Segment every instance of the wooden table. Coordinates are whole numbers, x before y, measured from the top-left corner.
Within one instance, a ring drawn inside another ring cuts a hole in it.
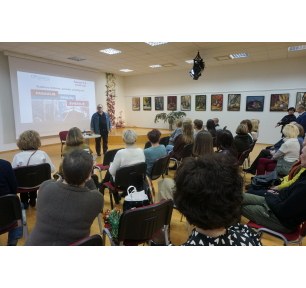
[[[89,139],[96,138],[98,138],[102,136],[99,134],[94,134],[88,135],[87,133],[85,137],[83,134],[83,138],[86,139],[86,144],[89,145]]]

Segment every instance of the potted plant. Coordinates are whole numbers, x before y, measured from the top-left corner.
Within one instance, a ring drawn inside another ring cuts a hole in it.
[[[175,122],[175,120],[180,118],[187,115],[186,114],[186,113],[180,111],[176,112],[173,111],[168,113],[160,113],[156,115],[154,122],[155,123],[159,122],[159,120],[163,120],[164,122],[168,122],[169,124],[169,130],[173,130],[172,127],[172,126]]]

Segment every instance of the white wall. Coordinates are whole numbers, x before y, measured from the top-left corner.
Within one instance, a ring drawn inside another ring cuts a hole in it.
[[[185,114],[192,119],[201,119],[205,124],[208,119],[216,117],[220,119],[220,126],[222,127],[227,125],[234,135],[237,126],[241,120],[246,119],[259,118],[261,121],[259,143],[274,143],[280,139],[280,128],[274,128],[276,124],[287,112],[270,112],[270,100],[271,94],[284,93],[290,93],[289,106],[295,106],[296,102],[296,92],[306,92],[306,57],[299,57],[262,62],[246,63],[235,65],[231,65],[206,68],[201,77],[196,81],[191,78],[188,70],[180,71],[158,73],[135,76],[130,76],[125,78],[125,90],[126,102],[125,100],[127,126],[132,126],[154,128],[169,128],[168,124],[161,122],[154,124],[155,115],[162,111],[155,111],[154,96],[164,96],[164,106],[166,107],[167,96],[178,96],[178,109],[180,109],[180,95],[192,95],[192,103],[191,111]],[[246,112],[246,96],[265,96],[264,112]],[[143,111],[141,98],[141,111],[132,111],[132,97],[143,97],[146,96],[152,96],[152,111]],[[241,108],[239,112],[227,111],[227,99],[229,94],[241,94]],[[210,111],[211,98],[210,94],[223,94],[223,111]],[[207,95],[207,111],[195,111],[195,95],[200,95],[202,94]]]

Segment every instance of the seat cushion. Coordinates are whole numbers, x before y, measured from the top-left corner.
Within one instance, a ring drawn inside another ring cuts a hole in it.
[[[103,183],[103,186],[105,186],[112,191],[114,191],[115,189],[115,187],[110,183],[112,182],[107,182]],[[117,191],[123,191],[125,190],[119,189],[117,189]]]

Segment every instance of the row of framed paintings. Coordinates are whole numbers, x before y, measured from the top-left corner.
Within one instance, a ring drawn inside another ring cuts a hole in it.
[[[285,94],[271,94],[270,105],[270,112],[282,112],[287,111],[289,103],[289,93]],[[263,111],[264,107],[265,96],[246,96],[246,111]],[[227,111],[240,111],[241,94],[228,94],[228,98]],[[215,94],[211,96],[211,111],[223,111],[223,94]],[[206,111],[206,95],[195,95],[195,111]],[[191,95],[187,95],[185,96],[181,96],[181,111],[191,111]],[[172,111],[177,111],[177,96],[167,96],[167,110]],[[155,111],[164,111],[164,96],[155,97]],[[300,104],[306,105],[306,92],[297,92],[296,101],[296,106]],[[148,111],[152,110],[152,104],[151,97],[143,97],[143,109]],[[133,97],[132,102],[133,111],[140,111],[140,97]]]

